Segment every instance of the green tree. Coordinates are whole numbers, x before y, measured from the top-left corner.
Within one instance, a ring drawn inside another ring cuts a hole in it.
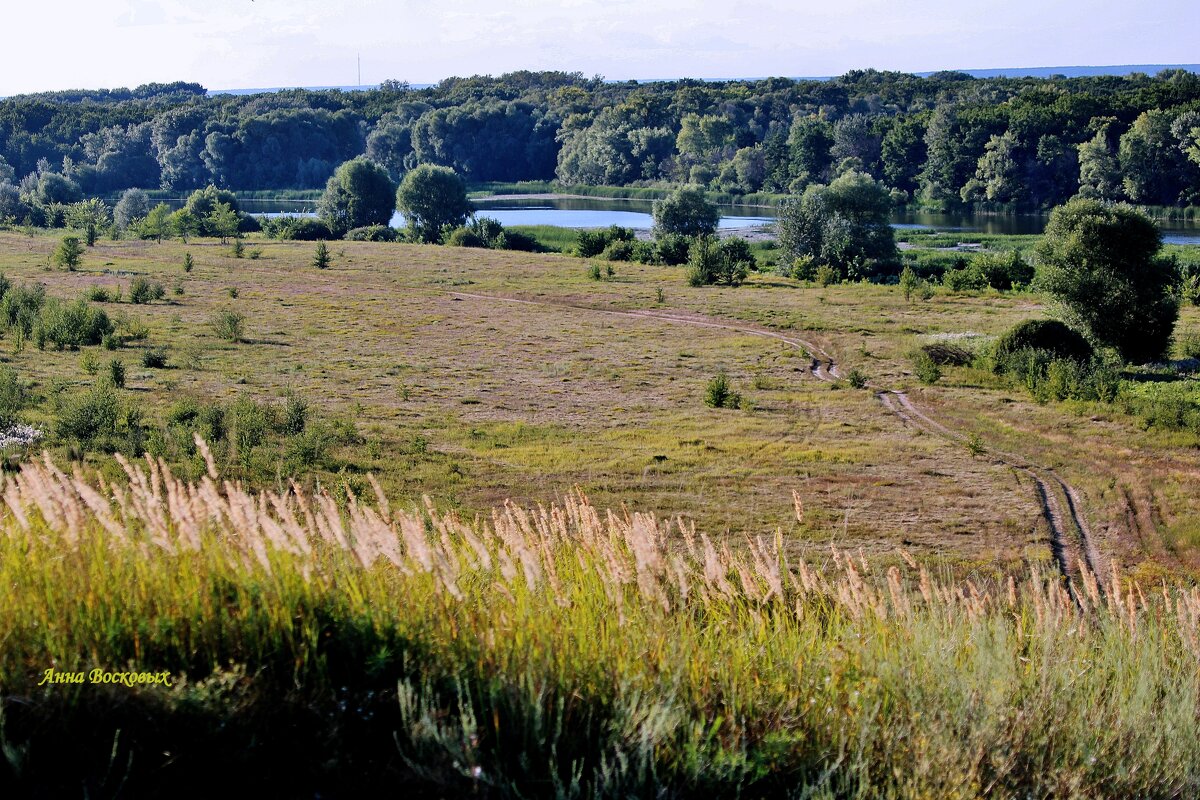
[[[827,186],[818,184],[808,187],[800,199],[785,204],[776,223],[780,247],[790,263],[800,259],[810,259],[813,267],[827,266],[837,271],[838,277],[856,279],[866,277],[883,265],[895,261],[897,250],[889,218],[892,201],[888,189],[865,173],[850,171],[839,177]]]
[[[364,157],[359,157],[341,164],[327,182],[324,192],[317,205],[318,216],[326,223],[335,236],[341,237],[350,229],[375,225],[388,225],[395,207],[397,188],[383,167]]]
[[[683,187],[672,192],[666,197],[653,203],[652,212],[654,223],[654,233],[656,237],[672,234],[695,236],[715,233],[720,216],[718,207],[707,200],[704,191],[698,187]]]
[[[1025,198],[1026,187],[1023,181],[1022,165],[1017,155],[1019,146],[1016,135],[1009,130],[1002,135],[992,136],[986,145],[984,154],[979,158],[975,176],[962,187],[960,194],[964,202],[979,201],[1005,204],[1019,202]]]
[[[1171,130],[1175,115],[1167,111],[1152,109],[1141,114],[1120,140],[1119,155],[1125,191],[1131,201],[1145,204],[1170,205],[1187,199],[1194,187],[1193,180],[1197,173],[1195,165],[1190,163],[1178,145],[1178,140]]]
[[[164,203],[159,203],[150,210],[138,226],[138,233],[141,239],[153,239],[160,241],[172,234],[172,226],[170,220],[172,213],[170,207]]]
[[[141,189],[132,188],[125,191],[116,205],[113,212],[114,222],[118,230],[124,231],[134,225],[137,221],[145,218],[150,211],[149,196]]]
[[[828,123],[816,117],[798,119],[792,124],[787,141],[790,159],[791,188],[797,189],[824,179],[831,165],[832,158],[829,152],[834,142],[832,131]]]
[[[183,209],[197,219],[203,221],[207,221],[220,203],[227,205],[235,212],[240,211],[235,195],[231,192],[210,184],[191,193],[186,201]],[[213,231],[206,229],[202,233],[209,235],[216,235]]]
[[[1180,304],[1176,295],[1177,271],[1172,261],[1159,255],[1162,243],[1158,227],[1143,213],[1128,205],[1109,205],[1096,200],[1077,198],[1054,210],[1036,254],[1041,266],[1038,284],[1061,304],[1066,317],[1099,343],[1114,348],[1126,362],[1143,363],[1163,357],[1168,351]]]
[[[312,262],[313,266],[319,269],[327,269],[331,264],[331,257],[329,253],[327,245],[324,241],[318,241]]]
[[[1110,140],[1112,124],[1117,120],[1109,119],[1092,121],[1098,126],[1095,135],[1090,139],[1078,145],[1079,173],[1079,194],[1084,197],[1103,200],[1119,200],[1123,195],[1123,189],[1120,164]]]
[[[219,237],[223,245],[228,239],[238,236],[240,224],[240,219],[236,211],[229,204],[219,201],[204,220],[204,227],[213,235]]]
[[[424,242],[435,242],[439,240],[443,227],[461,227],[474,210],[467,197],[465,182],[452,168],[423,164],[408,173],[401,183],[396,195],[396,205],[405,216],[408,226],[414,237]]]
[[[911,193],[918,189],[917,179],[926,156],[926,144],[925,140],[926,122],[924,115],[897,119],[883,138],[881,145],[881,159],[884,177],[890,186]]]
[[[65,236],[55,252],[53,258],[55,263],[69,270],[74,270],[80,263],[84,251],[78,237],[72,236]]]
[[[1182,114],[1172,123],[1172,133],[1178,139],[1180,149],[1185,155],[1196,167],[1200,167],[1200,111],[1190,111]]]
[[[94,246],[97,232],[109,226],[112,218],[112,213],[109,207],[101,200],[94,198],[71,204],[66,210],[66,221],[73,227],[84,230],[86,234],[88,246]]]

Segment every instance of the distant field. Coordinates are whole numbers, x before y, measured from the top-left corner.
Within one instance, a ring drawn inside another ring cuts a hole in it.
[[[911,374],[910,350],[930,337],[953,336],[974,347],[1019,321],[1046,313],[1033,294],[946,295],[906,302],[896,286],[852,285],[821,288],[770,275],[755,276],[740,288],[689,288],[679,268],[619,263],[611,279],[592,280],[586,262],[572,257],[373,243],[334,242],[330,270],[314,269],[312,244],[250,240],[262,257],[237,259],[212,239],[190,243],[100,242],[75,273],[45,267],[56,238],[0,233],[0,270],[16,283],[42,281],[52,295],[73,299],[92,285],[126,289],[135,275],[165,283],[168,299],[149,306],[107,303],[107,310],[146,321],[149,336],[115,354],[129,365],[125,396],[157,420],[181,397],[280,399],[288,391],[308,400],[321,417],[356,428],[360,441],[338,444],[305,482],[367,492],[365,473],[375,473],[392,497],[481,513],[508,499],[521,503],[553,502],[578,487],[599,507],[628,507],[686,520],[729,541],[780,530],[789,551],[825,552],[831,544],[891,559],[901,542],[924,559],[987,575],[1050,561],[1049,535],[1027,477],[986,454],[989,447],[1015,451],[1055,469],[1080,489],[1104,555],[1149,572],[1195,565],[1197,436],[1145,427],[1111,406],[1033,402],[1024,390],[971,367],[949,368],[938,386],[922,387]],[[872,389],[813,379],[807,352],[759,332],[798,337],[830,352],[845,374],[856,368],[876,386],[908,389],[913,401],[980,443],[974,448],[917,430],[884,408]],[[73,391],[99,380],[80,366],[87,352],[41,352],[29,345],[4,359],[40,393]],[[746,400],[741,409],[712,409],[703,404],[705,383],[723,370]],[[208,322],[223,308],[246,316],[246,343],[232,344],[214,337]],[[165,347],[169,369],[143,369],[137,359],[145,347]],[[1200,314],[1185,307],[1181,332],[1200,333]],[[614,315],[606,311],[688,315],[685,321]],[[35,423],[52,424],[49,403],[29,413]],[[804,522],[795,519],[793,490],[804,500]],[[730,322],[743,331],[689,323]],[[191,274],[181,268],[186,251],[196,262]]]

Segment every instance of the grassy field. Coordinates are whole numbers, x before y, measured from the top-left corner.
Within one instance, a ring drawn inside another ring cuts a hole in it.
[[[1044,311],[1034,294],[945,294],[907,303],[897,287],[866,285],[815,287],[764,274],[737,288],[686,287],[680,268],[621,263],[611,278],[592,280],[587,261],[561,256],[371,243],[335,242],[331,269],[315,270],[311,243],[249,241],[261,257],[238,259],[214,240],[167,243],[102,241],[73,273],[45,266],[56,238],[0,233],[0,268],[14,283],[41,282],[54,297],[75,298],[94,285],[124,292],[138,275],[165,284],[167,298],[149,305],[100,304],[145,324],[148,337],[111,354],[89,347],[80,352],[10,348],[5,359],[43,400],[25,413],[33,424],[54,425],[53,395],[81,390],[101,378],[84,370],[90,352],[127,364],[126,399],[160,421],[182,397],[227,402],[244,396],[279,404],[290,393],[306,400],[315,416],[342,432],[309,470],[288,470],[265,455],[252,473],[277,485],[293,473],[306,484],[363,493],[368,471],[398,500],[416,501],[423,495],[468,513],[485,512],[502,501],[553,502],[579,486],[601,507],[628,505],[663,516],[680,516],[719,537],[782,531],[789,548],[801,552],[839,546],[887,556],[901,540],[923,557],[990,574],[1048,560],[1047,529],[1023,477],[984,452],[914,430],[885,409],[871,390],[813,380],[807,352],[757,332],[791,333],[833,353],[845,374],[856,368],[877,386],[909,389],[913,399],[986,445],[1020,453],[1058,470],[1082,490],[1105,553],[1135,570],[1194,566],[1196,435],[1151,427],[1109,405],[1034,402],[1023,389],[972,367],[948,369],[939,385],[924,388],[913,378],[909,352],[920,343],[945,336],[976,344]],[[745,399],[742,409],[709,409],[703,402],[705,383],[725,371]],[[215,314],[231,308],[246,317],[246,341],[235,344],[217,338],[209,325]],[[735,323],[737,331],[604,313],[642,310]],[[138,361],[143,348],[164,348],[168,369],[145,369]],[[791,517],[791,491],[799,492],[809,510],[802,525]],[[1196,333],[1200,317],[1186,307],[1180,331]],[[194,271],[183,271],[185,252],[193,256]]]
[[[58,237],[0,231],[0,270],[15,287],[39,284],[66,301],[104,287],[111,299],[90,304],[120,321],[111,345],[59,350],[7,332],[0,348],[29,398],[19,416],[51,434],[50,463],[27,462],[4,484],[0,568],[0,790],[17,795],[210,796],[227,773],[212,764],[247,767],[246,793],[359,797],[406,785],[422,796],[625,797],[629,796],[1182,797],[1200,789],[1196,658],[1200,657],[1200,597],[1189,585],[1200,563],[1197,429],[1147,418],[1136,398],[1195,391],[1194,380],[1169,369],[1129,371],[1119,403],[1040,401],[978,360],[924,386],[914,375],[913,349],[940,340],[979,350],[1015,323],[1047,313],[1036,294],[945,291],[907,301],[897,285],[812,285],[761,273],[739,287],[687,287],[681,268],[618,262],[608,271],[571,256],[378,243],[332,242],[328,270],[313,267],[315,244],[248,239],[243,259],[218,242],[101,241],[73,272],[49,265]],[[1038,475],[1069,481],[1100,556],[1101,582],[1075,568],[1068,584],[1058,573]],[[104,390],[117,395],[117,447],[153,453],[150,465],[89,452],[54,434],[80,401]],[[723,372],[743,399],[731,409],[705,405],[706,384]],[[244,317],[242,336],[222,339],[213,321],[228,311]],[[135,280],[163,284],[162,300],[128,303]],[[131,674],[166,683],[90,684],[90,672]],[[1200,313],[1184,307],[1179,347],[1200,333]],[[84,675],[84,684],[40,684],[47,672]],[[124,364],[124,387],[106,390],[113,358]],[[908,414],[887,390],[902,390],[924,417]],[[212,435],[212,452],[191,438]]]

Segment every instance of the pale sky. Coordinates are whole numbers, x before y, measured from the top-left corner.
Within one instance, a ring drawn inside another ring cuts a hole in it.
[[[212,89],[356,84],[356,55],[361,54],[363,84],[395,79],[427,84],[452,75],[497,74],[518,69],[578,71],[611,79],[691,77],[701,78],[835,75],[865,67],[906,71],[1037,66],[1200,63],[1200,3],[1195,0],[902,0],[724,0],[438,0],[353,0],[8,0],[2,14],[5,35],[0,48],[0,95],[71,88],[108,88],[177,80],[197,81]]]

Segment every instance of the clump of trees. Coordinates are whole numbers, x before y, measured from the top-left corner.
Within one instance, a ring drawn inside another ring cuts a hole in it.
[[[760,192],[801,194],[809,185],[827,185],[846,171],[862,171],[888,183],[898,198],[936,205],[978,203],[1009,208],[1050,208],[1079,193],[1100,199],[1162,206],[1200,201],[1200,76],[1187,72],[1081,78],[972,78],[959,72],[924,76],[860,69],[828,81],[766,80],[704,83],[689,80],[613,83],[560,71],[452,78],[419,90],[397,82],[355,94],[297,90],[272,95],[207,97],[195,83],[141,87],[127,92],[81,91],[11,97],[0,102],[0,216],[37,225],[59,224],[56,206],[133,187],[161,187],[183,192],[211,185],[247,190],[323,187],[339,165],[366,154],[396,181],[422,164],[449,167],[469,181],[547,180],[596,185],[694,185],[736,195]]]
[[[820,268],[827,267],[839,279],[856,280],[875,276],[894,269],[897,262],[897,249],[889,218],[892,202],[888,188],[865,173],[852,170],[840,176],[827,186],[819,184],[808,187],[800,199],[785,204],[776,223],[780,249],[794,266],[794,277],[813,280]]]
[[[1173,261],[1160,255],[1162,240],[1157,226],[1145,214],[1132,207],[1078,198],[1053,211],[1037,253],[1041,268],[1040,286],[1060,303],[1064,316],[1100,344],[1113,348],[1126,362],[1143,363],[1162,358],[1168,351],[1179,310],[1178,273]]]

